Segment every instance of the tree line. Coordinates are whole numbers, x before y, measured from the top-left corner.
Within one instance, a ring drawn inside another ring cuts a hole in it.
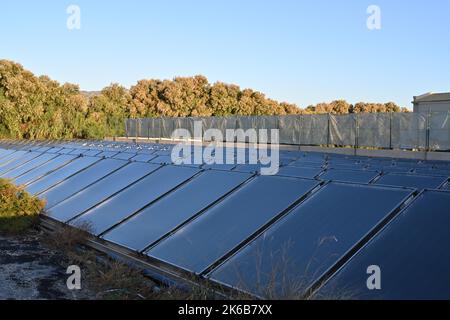
[[[246,115],[277,115],[331,113],[340,114],[362,112],[399,112],[407,110],[391,102],[383,104],[377,103],[359,103],[352,105],[343,100],[337,100],[330,103],[322,103],[302,109],[294,104],[276,101],[268,98],[262,93],[249,89],[242,89],[237,85],[218,82],[211,85],[205,76],[177,77],[172,80],[142,80],[128,89],[115,83],[94,94],[82,93],[78,85],[66,83],[62,85],[46,76],[36,76],[17,63],[6,60],[0,60],[0,138],[50,139],[101,138],[107,136],[124,136],[124,118],[211,116]]]

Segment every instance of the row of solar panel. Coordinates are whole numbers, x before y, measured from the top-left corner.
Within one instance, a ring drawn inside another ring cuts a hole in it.
[[[328,165],[334,167],[341,168],[356,167],[362,169],[366,169],[379,170],[384,168],[389,171],[396,170],[401,172],[405,172],[416,169],[435,169],[450,170],[450,164],[436,161],[429,161],[425,162],[405,159],[401,160],[383,159],[378,159],[356,156],[333,155],[320,153],[307,153],[295,151],[286,151],[280,150],[280,157],[282,164],[305,165]],[[107,144],[95,142],[73,143],[73,142],[62,144],[49,143],[43,146],[42,143],[20,143],[22,144],[4,142],[0,143],[5,149],[9,145],[13,145],[15,149],[23,149],[31,151],[69,153],[89,155],[99,155],[99,150],[106,152],[105,156],[112,157],[108,152],[120,152],[124,154],[142,154],[140,153],[154,154],[159,156],[170,155],[173,146],[169,145],[149,144],[137,145],[126,143],[111,143]]]
[[[217,282],[259,295],[268,296],[267,288],[273,288],[275,294],[286,294],[288,287],[300,287],[305,291],[323,279],[348,259],[348,255],[361,247],[414,193],[413,189],[338,183],[325,183],[313,180],[288,177],[263,177],[245,173],[210,170],[204,171],[197,168],[169,166],[90,157],[73,158],[69,155],[40,154],[32,152],[16,153],[16,161],[8,161],[8,152],[0,152],[0,174],[11,173],[26,184],[29,191],[47,199],[48,213],[52,218],[78,226],[88,223],[92,228],[92,232],[106,240],[143,253],[174,266],[203,275]],[[412,204],[437,196],[443,205],[434,206],[437,215],[448,212],[448,192],[425,191]],[[59,170],[42,167],[52,162],[61,164]],[[321,294],[331,294],[327,285]],[[399,289],[393,288],[397,295]],[[274,289],[271,280],[276,284]]]
[[[418,173],[408,172],[396,169],[392,169],[393,173],[384,169],[378,171],[358,168],[352,159],[333,159],[331,165],[310,165],[310,162],[305,163],[300,161],[304,158],[319,159],[322,155],[305,154],[302,158],[280,168],[278,175],[305,178],[315,178],[321,180],[327,180],[362,183],[371,183],[396,186],[406,186],[420,189],[445,187],[447,181],[450,176],[450,170],[445,170],[445,164],[440,163],[439,169],[431,168],[436,165],[424,162],[414,164]],[[103,157],[115,159],[143,162],[148,162],[156,164],[167,164],[171,163],[171,157],[167,155],[132,154],[124,152],[103,152],[91,149],[83,152],[79,149],[62,149],[56,154],[67,155],[48,163],[44,169],[67,159],[74,160],[69,156],[76,156],[80,155],[87,156]],[[215,165],[192,166],[206,169],[229,170],[241,172],[253,173],[258,172],[261,165],[252,165],[248,164],[234,165],[221,165],[213,164]],[[35,157],[37,158],[19,170],[10,172],[4,177],[12,178],[16,178],[25,170],[29,167],[35,166],[35,163],[46,162],[46,157],[37,157],[41,154],[37,151],[30,151],[27,157],[22,158],[18,161],[28,161],[29,158]],[[21,151],[5,150],[4,152],[7,156],[5,160],[13,160],[27,151]],[[401,168],[407,168],[410,170],[413,165],[409,162],[403,162]],[[382,160],[373,159],[370,161],[377,165],[387,160]],[[22,178],[17,182],[23,184]],[[53,153],[50,149],[47,153]],[[15,162],[9,165],[15,165]]]

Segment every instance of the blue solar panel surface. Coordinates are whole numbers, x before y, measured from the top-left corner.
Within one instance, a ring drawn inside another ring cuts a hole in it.
[[[444,283],[450,283],[445,270],[449,270],[448,241],[450,182],[450,162],[381,158],[281,150],[279,156],[281,168],[276,176],[261,176],[261,168],[268,165],[240,163],[256,150],[226,149],[222,155],[232,154],[233,164],[214,164],[215,153],[206,148],[196,149],[209,154],[207,164],[172,165],[172,145],[151,143],[145,144],[99,141],[46,142],[0,141],[0,177],[8,178],[47,201],[46,214],[48,218],[79,227],[89,224],[90,232],[106,243],[120,247],[164,268],[203,275],[212,285],[232,288],[265,298],[274,293],[281,298],[294,285],[297,294],[311,293],[310,288],[317,289],[314,298],[326,298],[334,295],[336,290],[358,292],[357,298],[382,299],[450,298],[450,294]],[[365,285],[367,278],[366,265],[377,263],[383,270],[383,290],[368,292]],[[416,284],[407,281],[411,278],[424,278]],[[259,155],[265,161],[268,155]]]

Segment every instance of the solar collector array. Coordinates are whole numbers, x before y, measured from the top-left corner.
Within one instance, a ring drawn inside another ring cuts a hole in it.
[[[26,185],[27,190],[48,200],[47,213],[50,218],[76,226],[87,224],[91,226],[90,232],[106,241],[145,255],[168,266],[201,275],[218,284],[263,296],[270,294],[264,291],[270,281],[275,281],[274,289],[279,296],[285,292],[283,280],[302,284],[295,289],[302,294],[310,287],[316,288],[323,279],[332,281],[342,265],[350,264],[366,244],[380,235],[393,223],[398,212],[420,189],[439,187],[450,190],[446,173],[450,166],[442,162],[405,161],[296,152],[279,152],[282,165],[277,176],[266,177],[257,175],[261,166],[253,164],[176,166],[171,164],[171,147],[160,145],[142,146],[71,142],[66,144],[46,145],[20,143],[15,152],[14,145],[2,145],[10,149],[0,149],[0,173]],[[286,278],[267,277],[276,268],[285,268]],[[435,191],[438,204],[450,191]],[[291,262],[283,266],[276,265],[283,260],[283,253],[291,257]],[[433,206],[439,213],[449,207]],[[444,261],[444,266],[450,267],[450,261]]]

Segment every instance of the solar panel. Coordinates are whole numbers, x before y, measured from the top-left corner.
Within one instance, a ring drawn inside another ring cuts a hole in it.
[[[272,294],[281,297],[288,292],[292,294],[302,294],[326,272],[353,248],[376,226],[388,217],[405,199],[411,195],[412,191],[405,189],[341,183],[329,183],[307,199],[256,239],[211,273],[210,277],[217,282],[261,296],[266,296]],[[269,288],[273,292],[266,292]]]
[[[368,183],[372,181],[376,177],[380,174],[374,171],[358,170],[336,169],[329,169],[323,173],[318,179],[325,180],[338,181],[345,182],[364,183]]]
[[[104,239],[138,251],[142,251],[155,242],[218,200],[251,177],[250,174],[209,170],[202,173],[184,185],[140,212],[140,213],[111,231],[104,235]]]
[[[200,172],[200,170],[193,168],[172,166],[171,165],[162,167],[148,176],[111,198],[82,215],[82,219],[88,219],[95,234],[100,234],[117,224],[177,187],[196,174]]]
[[[42,165],[34,169],[15,179],[15,183],[18,185],[28,184],[44,176],[66,164],[70,161],[76,159],[76,156],[66,155],[60,155],[56,154],[57,157]]]
[[[76,149],[72,149],[65,151],[63,149],[63,154],[78,155],[76,156],[83,155],[83,152],[87,152],[89,150],[85,150],[80,148],[74,148]],[[95,150],[99,152],[98,153],[102,152],[98,150]]]
[[[74,150],[75,149],[68,148],[64,148],[61,150],[57,152],[60,154],[71,154]]]
[[[102,152],[95,156],[98,156],[96,157],[112,158],[115,156],[120,152],[116,151],[105,151],[103,152]]]
[[[59,203],[52,208],[47,210],[47,214],[58,221],[66,222],[81,214],[89,209],[102,202],[116,193],[155,170],[159,167],[156,165],[146,164],[142,163],[131,163],[112,173],[103,179],[65,200]]]
[[[52,148],[51,149],[46,152],[48,153],[58,153],[64,149],[60,147],[54,147]]]
[[[308,166],[316,167],[318,166],[322,166],[326,164],[325,160],[317,159],[310,159],[304,160],[303,158],[298,160],[297,160],[289,164],[289,166],[301,166],[299,167]]]
[[[168,155],[164,156],[157,156],[157,157],[152,159],[150,162],[151,163],[163,165],[166,164],[172,164],[172,161],[171,156],[167,156]]]
[[[450,299],[450,292],[448,288],[450,281],[450,235],[448,231],[450,223],[450,193],[441,191],[425,191],[408,207],[360,251],[334,276],[327,283],[317,294],[316,298],[326,298],[338,292],[352,292],[353,298],[366,299]],[[367,267],[377,265],[381,272],[381,290],[368,290],[367,283],[368,278]]]
[[[288,166],[286,167],[281,167],[279,170],[278,175],[283,176],[287,176],[303,178],[313,178],[320,174],[323,170],[323,169],[319,167],[303,166]]]
[[[0,169],[7,165],[9,163],[23,156],[28,152],[24,151],[14,151],[16,152],[11,153],[0,159]]]
[[[169,156],[170,158],[172,150],[171,148],[167,150],[160,150],[155,152],[154,154],[157,156]]]
[[[235,171],[249,173],[256,173],[260,172],[261,167],[264,167],[260,164],[239,164],[232,170]],[[263,166],[266,167],[268,166]]]
[[[37,168],[42,165],[51,160],[57,156],[56,154],[43,154],[39,156],[21,166],[18,167],[2,175],[2,177],[12,179],[14,179],[32,170]]]
[[[220,170],[225,171],[229,171],[233,170],[236,166],[235,164],[209,164],[211,165],[206,164],[208,165],[203,165],[203,168],[206,169]]]
[[[119,153],[113,157],[114,159],[125,160],[129,160],[137,155],[135,154],[137,153],[129,153],[125,152],[121,152]]]
[[[52,147],[48,147],[48,146],[46,147],[41,147],[36,150],[38,152],[44,153],[49,151],[51,148]]]
[[[75,175],[65,180],[59,184],[40,194],[40,198],[45,198],[47,203],[46,209],[48,210],[58,203],[64,200],[111,173],[125,165],[126,161],[107,159],[99,162]]]
[[[130,159],[133,161],[140,162],[148,162],[153,159],[157,157],[156,156],[148,154],[139,154],[134,157]]]
[[[102,152],[101,150],[97,150],[93,149],[95,150],[83,150],[83,151],[79,153],[84,156],[96,156],[101,154]]]
[[[441,169],[427,168],[419,168],[414,170],[415,173],[423,175],[432,175],[432,176],[436,175],[441,176],[450,177],[450,170]]]
[[[438,188],[446,179],[446,177],[417,175],[413,174],[397,174],[392,173],[381,176],[375,183],[381,185],[402,186],[407,187],[411,187],[419,189],[432,188]]]
[[[289,207],[318,185],[317,181],[287,177],[265,176],[259,176],[239,189],[219,203],[166,239],[149,251],[147,255],[195,273],[200,273],[204,271],[215,262],[223,257]]]
[[[3,160],[3,158],[5,158],[15,152],[15,150],[11,150],[1,149],[0,152],[0,165],[2,164]]]
[[[375,170],[375,169],[381,172],[388,173],[411,173],[413,169],[412,167],[402,167],[396,166],[392,165],[394,166],[384,166],[376,168],[370,168],[371,170]]]
[[[100,161],[100,158],[90,157],[82,157],[76,159],[62,168],[30,184],[26,188],[26,190],[31,193],[36,195],[41,193],[47,190],[61,182],[95,163]]]
[[[19,157],[18,157],[4,165],[5,166],[0,167],[0,175],[3,175],[12,170],[20,166],[37,157],[41,155],[41,153],[35,152],[27,152],[27,153]]]

